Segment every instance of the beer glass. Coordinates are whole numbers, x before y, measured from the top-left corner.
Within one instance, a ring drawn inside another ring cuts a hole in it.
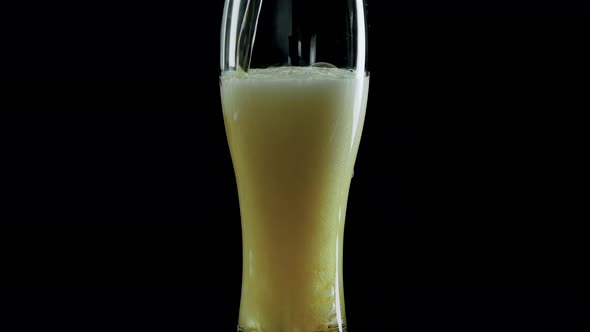
[[[346,331],[346,323],[342,273],[344,224],[349,189],[364,122],[368,91],[366,4],[361,0],[226,0],[221,31],[221,97],[226,133],[237,182],[241,219],[243,246],[242,287],[238,331],[249,332],[311,332]]]

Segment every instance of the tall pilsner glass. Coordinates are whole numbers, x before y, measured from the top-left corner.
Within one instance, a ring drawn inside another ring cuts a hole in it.
[[[235,172],[241,213],[243,248],[243,275],[238,330],[248,332],[307,332],[346,331],[342,270],[344,225],[349,188],[364,122],[368,91],[366,7],[363,0],[226,0],[221,31],[221,96],[226,132]]]

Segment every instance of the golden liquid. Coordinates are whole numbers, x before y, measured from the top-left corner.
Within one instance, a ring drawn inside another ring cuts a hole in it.
[[[269,332],[302,332],[323,331],[345,325],[345,316],[342,274],[342,244],[348,192],[363,125],[368,91],[368,76],[358,76],[353,72],[330,68],[305,68],[284,67],[275,69],[251,70],[247,77],[223,76],[221,80],[222,103],[226,130],[238,186],[242,224],[243,248],[243,270],[239,325],[246,331]]]

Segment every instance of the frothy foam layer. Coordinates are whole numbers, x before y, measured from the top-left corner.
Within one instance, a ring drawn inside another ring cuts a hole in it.
[[[304,80],[315,80],[338,79],[354,79],[356,76],[356,72],[352,70],[336,68],[316,67],[299,67],[292,66],[288,67],[274,67],[263,69],[252,69],[246,74],[239,74],[235,71],[222,73],[222,79],[227,80],[243,79],[260,80],[283,80],[287,79]]]

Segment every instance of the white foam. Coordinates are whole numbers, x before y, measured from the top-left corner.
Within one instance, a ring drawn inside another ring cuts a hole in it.
[[[283,67],[274,67],[262,69],[252,69],[246,74],[239,75],[237,71],[225,72],[221,76],[223,80],[270,80],[274,81],[279,80],[322,80],[345,79],[354,79],[356,74],[354,70],[336,68],[320,67],[307,67],[285,66]]]

